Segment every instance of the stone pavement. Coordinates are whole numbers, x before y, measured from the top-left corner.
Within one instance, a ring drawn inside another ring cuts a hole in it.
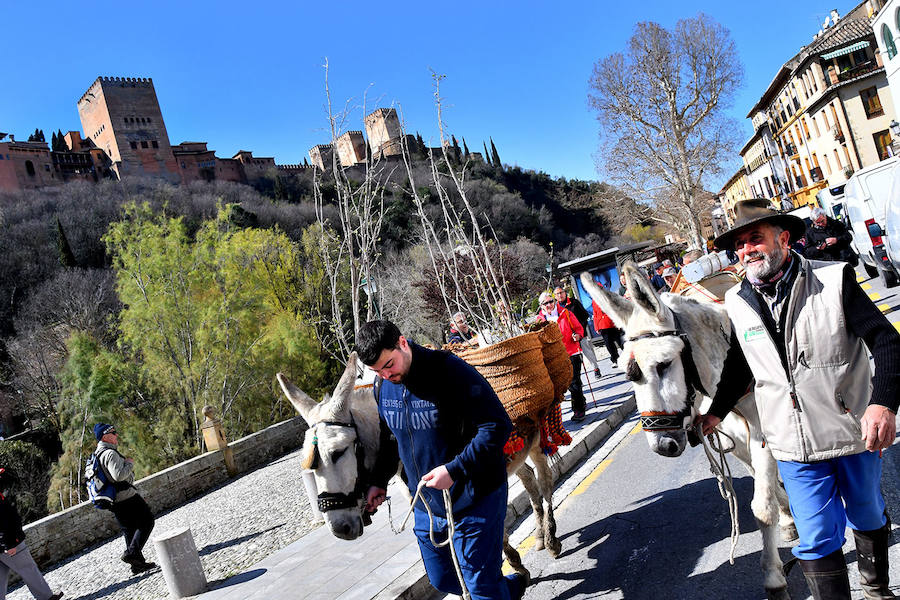
[[[353,541],[338,540],[325,526],[319,528],[239,574],[211,587],[212,591],[196,596],[195,600],[257,600],[279,598],[318,600],[417,599],[428,598],[436,593],[427,581],[412,528],[397,535],[392,532],[388,519],[388,511],[382,506],[362,537]],[[635,408],[631,386],[617,370],[598,380],[590,376],[590,392],[586,391],[588,402],[587,418],[581,423],[571,423],[569,403],[564,403],[563,416],[566,427],[573,437],[572,445],[563,448],[553,467],[557,482],[607,437]],[[531,511],[527,494],[518,478],[510,477],[510,508],[507,514],[507,526]],[[405,513],[405,498],[398,482],[393,482],[388,490],[392,500],[394,522],[398,526]],[[605,371],[611,370],[608,361],[602,361]]]

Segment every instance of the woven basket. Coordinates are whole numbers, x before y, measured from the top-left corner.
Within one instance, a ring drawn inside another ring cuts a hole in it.
[[[526,333],[483,348],[467,350],[457,354],[473,366],[484,376],[497,394],[511,419],[540,414],[554,401],[554,387],[543,360],[542,343],[536,333]]]
[[[555,323],[549,322],[540,322],[531,326],[531,330],[536,332],[542,344],[542,351],[543,359],[554,388],[554,399],[562,399],[572,380],[573,372],[571,360],[562,341],[561,331]]]

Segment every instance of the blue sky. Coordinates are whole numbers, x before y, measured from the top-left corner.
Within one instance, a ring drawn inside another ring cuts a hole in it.
[[[223,158],[243,148],[259,156],[274,156],[279,164],[302,162],[311,145],[327,142],[323,62],[328,57],[333,100],[339,107],[352,97],[357,107],[367,91],[368,107],[400,105],[408,128],[433,142],[438,138],[430,69],[447,76],[442,86],[447,128],[475,151],[492,135],[503,162],[571,178],[604,179],[594,164],[599,128],[586,100],[591,68],[599,58],[623,49],[637,22],[650,19],[669,27],[681,18],[703,11],[730,28],[745,68],[745,82],[731,111],[750,135],[750,123],[744,118],[780,65],[808,43],[832,7],[844,15],[856,2],[796,0],[790,3],[762,0],[753,3],[697,1],[599,2],[393,2],[375,3],[191,1],[67,3],[8,0],[3,6],[5,55],[0,103],[0,129],[24,140],[35,127],[50,131],[82,130],[75,103],[97,76],[153,77],[171,142],[204,141]],[[347,129],[363,129],[361,108],[356,110]],[[709,181],[706,187],[718,189],[722,181]]]

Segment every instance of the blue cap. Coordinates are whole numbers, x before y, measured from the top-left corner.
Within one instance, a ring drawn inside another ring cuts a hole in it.
[[[96,440],[100,441],[105,434],[110,433],[115,433],[115,428],[111,425],[103,423],[97,423],[93,428],[94,433]]]

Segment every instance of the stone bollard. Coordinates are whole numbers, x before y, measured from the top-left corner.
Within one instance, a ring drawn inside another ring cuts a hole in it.
[[[318,507],[318,496],[317,485],[315,479],[314,471],[305,468],[302,472],[302,477],[307,496],[309,503],[310,509],[314,522],[323,522],[324,518]]]
[[[171,597],[176,600],[204,592],[207,587],[207,581],[189,526],[169,531],[153,539],[153,543],[156,551],[158,560]]]

